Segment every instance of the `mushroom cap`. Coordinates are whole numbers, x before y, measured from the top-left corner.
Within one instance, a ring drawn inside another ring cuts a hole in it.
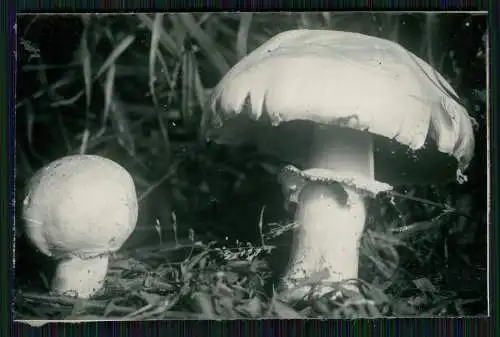
[[[23,204],[23,216],[26,226],[27,236],[41,252],[57,259],[77,256],[81,258],[97,256],[118,250],[134,230],[138,215],[138,205],[135,187],[131,176],[123,167],[111,160],[95,155],[74,155],[61,158],[49,164],[37,172],[28,183],[27,194]]]
[[[270,147],[289,146],[294,154],[300,155],[300,146],[308,151],[303,130],[311,129],[306,123],[325,126],[334,125],[369,132],[375,136],[375,152],[381,154],[384,159],[401,164],[401,159],[411,165],[422,160],[433,163],[429,173],[438,165],[449,168],[446,172],[466,169],[473,155],[474,145],[472,121],[465,108],[457,102],[455,92],[442,76],[427,63],[398,44],[384,39],[351,32],[319,30],[290,30],[277,35],[245,57],[228,72],[213,91],[210,111],[203,120],[203,129],[207,138],[226,144],[249,142],[264,144]],[[299,122],[278,137],[270,138],[277,126],[284,125],[292,121]],[[272,152],[290,159],[282,150]],[[395,177],[393,171],[384,176],[389,180]]]

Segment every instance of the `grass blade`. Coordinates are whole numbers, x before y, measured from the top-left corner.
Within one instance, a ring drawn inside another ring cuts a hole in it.
[[[207,103],[209,95],[207,95],[207,91],[203,86],[201,79],[200,71],[198,65],[195,58],[193,59],[194,77],[194,87],[195,95],[202,112],[202,116],[206,115],[208,112],[208,105]],[[200,121],[201,119],[200,117],[197,121],[198,125],[200,125]]]
[[[181,95],[182,105],[181,111],[182,109],[183,118],[185,122],[189,127],[193,121],[193,104],[194,100],[193,96],[194,90],[194,56],[192,50],[186,50],[183,54],[182,61],[182,91]]]
[[[103,133],[106,127],[106,123],[109,117],[109,113],[112,102],[113,93],[114,89],[114,85],[116,72],[116,67],[113,65],[111,65],[107,73],[107,77],[106,78],[104,87],[105,101],[102,123],[102,131]]]
[[[219,51],[216,44],[204,31],[197,23],[193,17],[191,13],[182,13],[178,15],[182,22],[186,27],[189,32],[196,40],[207,56],[212,62],[215,67],[221,75],[225,74],[230,68],[229,64]]]
[[[155,66],[156,56],[159,44],[160,32],[162,21],[163,14],[155,14],[155,17],[152,28],[151,41],[149,55],[149,81],[148,81],[150,93],[155,107],[158,107],[158,102],[154,87],[156,79],[155,70]]]
[[[180,56],[180,51],[176,43],[166,31],[161,27],[157,27],[159,36],[159,43],[170,53],[175,56]],[[136,14],[137,18],[147,27],[151,30],[153,30],[154,23],[152,19],[146,14],[140,13],[142,14]],[[175,14],[170,14],[167,16],[174,15]]]
[[[85,86],[86,105],[87,109],[90,107],[91,99],[92,75],[91,60],[92,59],[91,54],[88,48],[87,39],[88,35],[87,35],[89,27],[89,20],[82,19],[84,24],[84,28],[81,39],[80,46],[80,58],[82,66],[83,75]]]
[[[130,36],[125,37],[120,43],[112,52],[108,57],[104,63],[99,69],[96,75],[92,78],[92,82],[98,79],[102,74],[108,70],[111,65],[115,63],[118,57],[132,44],[136,37]],[[74,104],[85,92],[84,90],[80,90],[76,95],[72,97],[67,99],[52,103],[50,107],[56,107]]]
[[[98,78],[113,64],[115,64],[120,55],[135,41],[135,37],[130,35],[122,39],[120,43],[118,44],[98,70],[94,80]]]
[[[241,13],[240,25],[239,26],[236,43],[236,51],[238,59],[242,59],[243,57],[247,55],[248,41],[249,31],[252,23],[253,13]]]

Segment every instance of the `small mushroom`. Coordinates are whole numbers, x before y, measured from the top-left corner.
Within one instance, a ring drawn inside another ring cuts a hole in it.
[[[72,155],[57,160],[49,164],[36,173],[29,182],[23,205],[23,217],[28,238],[42,253],[58,261],[55,275],[52,281],[52,291],[87,299],[102,288],[108,267],[109,254],[118,250],[134,230],[138,215],[138,205],[135,187],[131,176],[125,169],[115,162],[97,155]]]
[[[207,139],[230,145],[253,143],[260,152],[273,155],[285,162],[280,179],[289,199],[298,203],[295,219],[300,228],[293,251],[292,261],[284,278],[284,287],[294,287],[300,280],[324,270],[329,271],[327,281],[339,281],[358,277],[358,244],[364,228],[366,216],[365,200],[400,183],[430,183],[462,175],[473,155],[474,143],[472,122],[465,108],[457,102],[455,90],[430,65],[398,44],[384,39],[349,32],[312,30],[291,30],[279,34],[244,58],[230,70],[214,89],[209,112],[203,117],[202,128]]]

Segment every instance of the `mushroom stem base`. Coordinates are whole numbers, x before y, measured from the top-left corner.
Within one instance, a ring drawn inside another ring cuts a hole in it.
[[[363,197],[350,188],[336,184],[329,186],[316,183],[309,183],[300,193],[298,209],[295,219],[299,226],[299,230],[295,237],[295,241],[291,264],[284,280],[284,286],[289,290],[298,286],[304,281],[315,279],[315,275],[321,276],[321,283],[334,283],[349,279],[358,278],[359,241],[363,232],[366,218],[366,210]]]
[[[55,275],[52,282],[52,291],[63,294],[73,295],[79,298],[88,298],[102,288],[108,268],[109,257],[106,255],[101,256],[89,259],[81,259],[77,257],[72,257],[71,259],[63,260],[57,266]]]

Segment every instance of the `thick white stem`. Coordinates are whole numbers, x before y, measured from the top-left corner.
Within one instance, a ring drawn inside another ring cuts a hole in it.
[[[334,187],[313,183],[303,189],[300,196],[296,217],[296,221],[301,225],[296,240],[293,256],[293,262],[286,278],[292,280],[306,279],[315,273],[326,270],[330,275],[324,280],[336,282],[358,277],[359,241],[363,231],[366,218],[366,211],[363,198],[354,191],[346,188],[340,192],[341,186]],[[347,201],[341,197],[341,193],[347,193]]]
[[[359,241],[364,229],[366,217],[366,209],[363,195],[339,182],[339,184],[329,184],[318,182],[310,182],[301,191],[299,195],[297,212],[295,218],[296,223],[300,225],[292,254],[292,262],[284,281],[288,288],[296,285],[297,281],[307,279],[317,272],[328,271],[328,276],[323,280],[329,282],[335,282],[358,277]],[[316,128],[313,138],[309,168],[316,168],[327,169],[350,176],[354,176],[374,179],[373,148],[372,138],[365,133],[344,128],[334,127]]]
[[[101,256],[89,259],[81,259],[77,257],[73,257],[70,259],[60,261],[57,267],[52,283],[52,291],[63,294],[70,294],[85,299],[90,297],[102,288],[108,268],[109,258],[106,254]]]

